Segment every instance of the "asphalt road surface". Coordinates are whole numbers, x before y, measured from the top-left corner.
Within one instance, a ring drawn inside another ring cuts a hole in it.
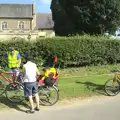
[[[87,102],[80,101],[75,104],[72,105],[71,101],[70,103],[71,104],[60,107],[59,105],[59,107],[53,106],[55,107],[50,107],[47,109],[42,109],[34,114],[27,114],[23,112],[9,111],[5,112],[5,111],[0,113],[0,120],[118,120],[120,117],[120,96],[118,96],[113,98],[108,97],[104,99],[98,99],[86,101]]]

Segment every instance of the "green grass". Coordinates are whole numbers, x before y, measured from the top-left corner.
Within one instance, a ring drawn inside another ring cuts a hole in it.
[[[114,69],[120,69],[120,64],[115,64],[113,65],[103,65],[93,66],[89,66],[77,68],[73,68],[59,69],[58,70],[60,77],[67,77],[80,76],[80,77],[83,76],[95,75],[110,74],[110,71]]]
[[[105,81],[109,78],[113,77],[113,74],[109,75],[106,75],[110,73],[110,70],[118,68],[120,68],[120,64],[116,65],[112,65],[100,66],[93,67],[95,66],[89,67],[76,68],[72,68],[66,69],[58,70],[60,77],[59,82],[60,96],[60,100],[68,99],[69,100],[71,98],[78,98],[78,97],[82,98],[89,97],[97,95],[105,95],[104,87]],[[21,111],[20,106],[25,106],[26,108],[28,104],[26,102],[21,104],[13,104],[6,99],[5,96],[1,96],[0,99],[0,109],[6,108],[14,108]]]
[[[68,99],[68,100],[72,98],[78,98],[78,97],[82,98],[89,97],[97,95],[97,96],[100,95],[105,95],[104,87],[105,81],[113,76],[112,74],[110,75],[95,75],[83,77],[76,77],[70,78],[72,77],[64,78],[60,78],[59,82],[60,96],[60,100]],[[6,96],[2,96],[0,99],[0,107],[1,111],[2,109],[7,107],[8,108],[12,108],[16,109],[20,111],[22,110],[21,107],[22,106],[28,107],[28,103],[26,101],[23,103],[18,104],[14,104],[8,101],[5,97]]]
[[[60,100],[64,100],[65,99],[81,97],[81,98],[94,96],[97,95],[105,95],[104,88],[104,84],[107,79],[113,76],[111,75],[94,75],[92,76],[80,77],[76,77],[70,78],[72,77],[64,78],[60,78],[59,82],[60,96]],[[24,106],[27,107],[27,103],[26,102],[24,103],[18,104],[14,104],[8,101],[5,97],[6,96],[2,96],[1,98],[0,96],[0,109],[6,108],[6,107],[10,108],[14,108],[18,110],[19,109],[20,111],[20,106]]]
[[[77,97],[88,97],[96,95],[105,95],[104,88],[105,81],[109,78],[113,76],[109,75],[105,75],[101,76],[102,75],[95,75],[97,76],[93,75],[95,76],[78,77],[68,78],[60,78],[59,84],[60,94],[60,99],[63,99]]]

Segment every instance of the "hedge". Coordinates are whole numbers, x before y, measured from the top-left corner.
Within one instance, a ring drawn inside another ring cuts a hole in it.
[[[27,55],[26,52],[29,51],[30,51],[30,55],[33,60],[39,65],[37,66],[41,66],[41,63],[46,60],[51,56],[53,57],[57,56],[58,58],[58,63],[61,67],[64,66],[85,66],[103,64],[109,64],[120,63],[120,41],[118,40],[111,40],[106,37],[96,36],[77,36],[73,37],[59,37],[43,39],[38,39],[34,42],[27,41],[23,39],[11,40],[5,42],[1,41],[0,44],[1,51],[0,52],[1,57],[0,62],[0,66],[5,67],[7,62],[5,58],[2,54],[8,50],[8,46],[14,46],[20,53],[23,59],[28,56]],[[45,63],[49,63],[48,61]]]

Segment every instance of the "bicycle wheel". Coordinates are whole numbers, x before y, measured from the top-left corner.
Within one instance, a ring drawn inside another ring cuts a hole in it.
[[[0,78],[0,94],[1,96],[4,92],[5,93],[6,86],[10,83],[5,80],[6,79]]]
[[[14,83],[10,83],[6,88],[5,92],[6,96],[8,99],[9,100],[14,103],[22,102],[25,98],[24,95],[24,89],[23,85],[17,82],[12,82]]]
[[[55,86],[49,87],[45,86],[41,86],[38,88],[38,92],[40,99],[40,103],[43,105],[47,106],[51,106],[55,104],[56,104],[59,99],[59,93]]]
[[[118,80],[114,82],[114,78],[110,78],[112,79],[108,79],[105,84],[105,91],[107,94],[107,95],[111,96],[115,96],[120,92],[120,88],[119,81]]]

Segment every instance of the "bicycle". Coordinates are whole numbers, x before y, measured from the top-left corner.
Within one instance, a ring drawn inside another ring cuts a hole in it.
[[[45,84],[40,84],[40,81],[39,83],[40,79],[36,84],[38,85],[38,92],[40,100],[40,104],[46,106],[51,106],[55,104],[56,104],[59,99],[59,91],[57,87],[53,84],[54,85],[49,86]],[[17,80],[20,81],[22,80]],[[11,102],[13,102],[12,100]],[[33,97],[34,99],[34,96]]]
[[[40,98],[40,103],[43,105],[47,106],[51,106],[57,103],[59,99],[59,92],[56,86],[52,85],[54,86],[46,86],[44,83],[43,85],[39,85],[38,89],[38,93]]]
[[[11,79],[10,78],[5,76],[5,74],[10,74],[12,76],[14,73],[7,72],[2,70],[1,68],[0,71],[0,77],[4,78],[0,80],[1,81],[3,81],[0,83],[4,82],[5,79],[8,83],[9,84],[0,84],[1,85],[0,88],[2,88],[3,86],[2,93],[0,90],[1,94],[1,96],[4,92],[8,100],[14,103],[16,103],[21,102],[25,100],[24,93],[24,86],[20,78],[22,78],[18,76],[18,77],[17,81],[15,81]],[[54,86],[47,86],[44,84],[40,85],[42,84],[38,83],[38,92],[40,99],[40,104],[47,106],[51,106],[55,104],[59,99],[59,93],[57,87],[53,85]],[[56,93],[55,94],[53,98],[52,93]],[[20,76],[20,73],[19,74]]]
[[[23,90],[23,85],[18,82],[14,80],[13,81],[13,77],[14,73],[12,72],[7,72],[3,70],[0,68],[0,95],[3,95],[5,93],[6,98],[11,101],[17,102],[21,102],[24,96],[23,92],[22,93],[21,88]],[[16,94],[15,95],[11,92],[13,91],[18,91],[14,93]]]
[[[113,70],[110,72],[114,73],[114,77],[109,79],[105,82],[105,84],[104,89],[105,87],[105,93],[106,91],[107,95],[112,96],[116,96],[120,91],[120,80],[119,73],[120,75],[120,70]]]
[[[41,93],[45,93],[44,91],[45,91],[46,89],[48,93],[44,96],[46,96],[46,99],[42,99],[42,97],[40,100],[43,105],[50,106],[54,105],[59,99],[59,89],[57,88],[58,82],[58,78],[59,80],[58,76],[58,72],[56,70],[56,73],[52,72],[55,71],[53,69],[55,68],[52,68],[52,71],[49,72],[48,76],[44,75],[40,75],[37,79],[38,85],[40,85],[40,87],[38,90],[39,96],[41,96]],[[55,100],[51,102],[50,101],[51,96],[52,97],[50,93],[51,91],[57,94],[55,96],[54,98]],[[45,69],[43,69],[43,72],[45,72]],[[41,88],[42,85],[44,87]],[[43,89],[43,92],[40,91],[42,91]]]

